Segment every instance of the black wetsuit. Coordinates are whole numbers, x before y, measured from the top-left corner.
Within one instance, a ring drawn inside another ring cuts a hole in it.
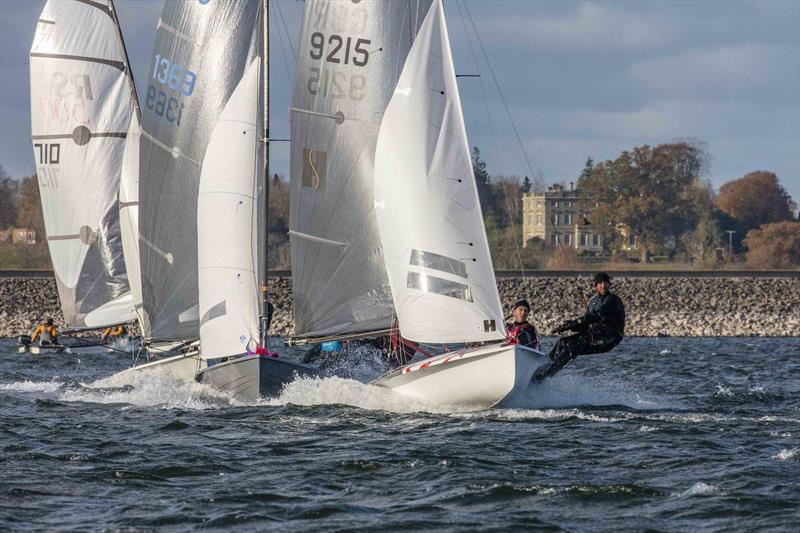
[[[625,316],[625,309],[622,300],[616,295],[609,292],[605,295],[596,294],[589,302],[587,313],[582,317],[564,324],[562,329],[576,331],[574,334],[560,338],[549,354],[551,361],[550,365],[536,374],[535,379],[540,380],[554,375],[568,363],[580,355],[608,352],[618,344],[624,338]]]
[[[513,322],[507,325],[507,329],[511,344],[517,344],[535,349],[538,347],[538,338],[536,330],[533,325],[526,321],[522,323]]]

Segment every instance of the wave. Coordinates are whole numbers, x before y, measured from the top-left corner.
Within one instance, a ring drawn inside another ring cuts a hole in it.
[[[773,457],[774,458],[782,461],[800,459],[800,448],[794,448],[789,450],[784,449]]]
[[[677,495],[677,496],[682,497],[703,496],[707,496],[720,494],[720,490],[716,486],[702,482],[697,482],[688,489]]]
[[[64,386],[64,383],[54,381],[50,382],[43,382],[21,381],[23,382],[0,383],[0,390],[16,391],[21,392],[44,392],[49,393],[57,391]]]
[[[304,406],[327,405],[345,405],[368,410],[378,410],[404,414],[418,412],[443,414],[466,411],[466,409],[450,406],[433,405],[415,398],[399,394],[387,388],[366,384],[355,380],[337,377],[320,378],[316,377],[301,378],[288,384],[278,398],[261,400],[262,404],[271,406],[292,404]]]

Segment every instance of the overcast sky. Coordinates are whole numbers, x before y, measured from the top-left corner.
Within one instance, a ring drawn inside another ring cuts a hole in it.
[[[756,169],[774,171],[795,200],[800,200],[800,0],[736,1],[657,1],[603,2],[511,0],[466,0],[469,9],[534,171],[542,173],[547,183],[575,180],[589,155],[597,161],[616,158],[622,150],[645,144],[655,145],[679,138],[695,138],[707,143],[712,159],[709,177],[716,187]],[[444,1],[457,73],[481,74],[481,78],[458,78],[470,144],[479,146],[493,175],[530,173],[470,23],[462,0]],[[36,172],[30,141],[30,114],[28,53],[43,0],[0,0],[0,163],[15,178]],[[288,106],[302,7],[300,0],[271,0],[271,108],[273,137],[289,137]],[[138,87],[145,87],[142,78],[147,71],[162,0],[115,0]],[[272,144],[272,171],[288,175],[288,144]]]

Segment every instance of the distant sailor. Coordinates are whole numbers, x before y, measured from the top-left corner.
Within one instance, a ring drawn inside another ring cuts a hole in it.
[[[623,302],[617,295],[610,292],[611,280],[607,274],[602,272],[595,275],[594,282],[596,293],[589,301],[587,313],[579,318],[567,321],[554,330],[555,334],[573,330],[576,333],[560,338],[549,354],[552,363],[534,376],[535,380],[540,381],[555,374],[579,355],[609,352],[624,338],[625,310]]]
[[[537,349],[539,345],[537,332],[535,328],[528,320],[530,309],[528,301],[523,299],[516,302],[512,308],[512,321],[506,325],[508,334],[509,344],[517,344],[535,349]]]
[[[42,346],[58,344],[58,332],[54,325],[52,318],[48,318],[45,323],[39,325],[32,334],[31,339],[31,343],[35,342],[39,337],[39,344]]]
[[[127,328],[123,325],[119,325],[115,326],[110,326],[104,329],[102,333],[101,338],[105,341],[111,340],[115,338],[121,337],[127,333]]]

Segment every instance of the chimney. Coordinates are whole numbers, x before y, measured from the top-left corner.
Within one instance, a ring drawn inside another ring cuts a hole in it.
[[[574,182],[570,182],[570,192],[574,192]]]

